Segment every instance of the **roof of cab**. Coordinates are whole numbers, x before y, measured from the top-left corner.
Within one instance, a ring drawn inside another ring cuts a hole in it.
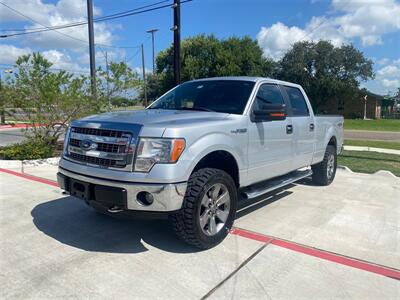
[[[288,85],[292,86],[301,87],[300,85],[293,83],[274,79],[265,77],[261,77],[241,76],[228,76],[224,77],[216,77],[204,78],[193,80],[191,81],[193,82],[198,81],[202,81],[223,80],[230,80],[243,81],[260,82],[260,81],[273,83],[278,84]]]

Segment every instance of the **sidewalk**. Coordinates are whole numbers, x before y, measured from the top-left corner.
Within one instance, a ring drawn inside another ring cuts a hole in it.
[[[391,149],[377,148],[373,147],[357,146],[350,146],[344,145],[344,150],[353,151],[367,151],[383,153],[390,154],[400,155],[400,150]]]

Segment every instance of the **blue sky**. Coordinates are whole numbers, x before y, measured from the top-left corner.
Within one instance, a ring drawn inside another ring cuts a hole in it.
[[[257,40],[265,55],[276,60],[295,42],[301,40],[310,40],[329,39],[336,45],[352,43],[374,62],[376,78],[369,82],[361,84],[374,92],[382,94],[393,91],[400,86],[400,2],[395,0],[294,0],[290,1],[266,0],[196,0],[182,4],[182,38],[202,33],[213,34],[221,38],[248,35]],[[145,31],[152,28],[160,29],[156,34],[156,52],[169,46],[173,38],[172,27],[172,9],[166,8],[159,10],[103,23],[96,24],[96,43],[115,47],[97,46],[97,65],[104,65],[104,51],[113,60],[127,60],[130,65],[138,70],[141,65],[139,48],[113,48],[120,46],[134,47],[144,42],[146,58],[146,67],[151,70],[151,38]],[[67,69],[83,73],[88,71],[87,44],[64,35],[66,34],[84,41],[87,40],[87,28],[83,26],[78,28],[60,30],[62,34],[55,32],[38,34],[13,38],[0,39],[0,62],[2,70],[12,63],[18,55],[32,51],[42,51],[48,59],[54,63],[54,67]],[[44,25],[51,26],[85,20],[86,16],[86,0],[0,0],[2,2]],[[104,0],[94,0],[95,16],[102,16],[154,3],[161,0],[120,0],[116,1]],[[19,28],[31,28],[39,26],[0,4],[0,29]]]

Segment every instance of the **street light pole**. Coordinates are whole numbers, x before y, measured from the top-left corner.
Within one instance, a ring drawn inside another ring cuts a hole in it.
[[[143,80],[144,102],[144,106],[147,107],[147,86],[146,79],[145,64],[144,51],[144,47],[142,43],[141,46],[142,58],[142,62]]]
[[[96,99],[96,76],[95,57],[95,53],[94,36],[93,15],[93,4],[92,0],[87,0],[87,6],[88,24],[89,46],[90,63],[91,85],[92,98]]]
[[[366,95],[363,97],[364,101],[364,118],[362,119],[366,120],[367,119],[366,112],[367,100],[368,96]]]
[[[156,31],[157,33],[158,29],[150,29],[152,30],[147,30],[146,32],[151,34],[152,40],[152,56],[153,70],[153,74],[155,74],[155,43],[154,36]]]

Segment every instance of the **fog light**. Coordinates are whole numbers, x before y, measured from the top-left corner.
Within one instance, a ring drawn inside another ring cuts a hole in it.
[[[145,206],[149,206],[150,205],[154,202],[154,198],[152,194],[148,192],[142,191],[137,194],[137,202]]]

